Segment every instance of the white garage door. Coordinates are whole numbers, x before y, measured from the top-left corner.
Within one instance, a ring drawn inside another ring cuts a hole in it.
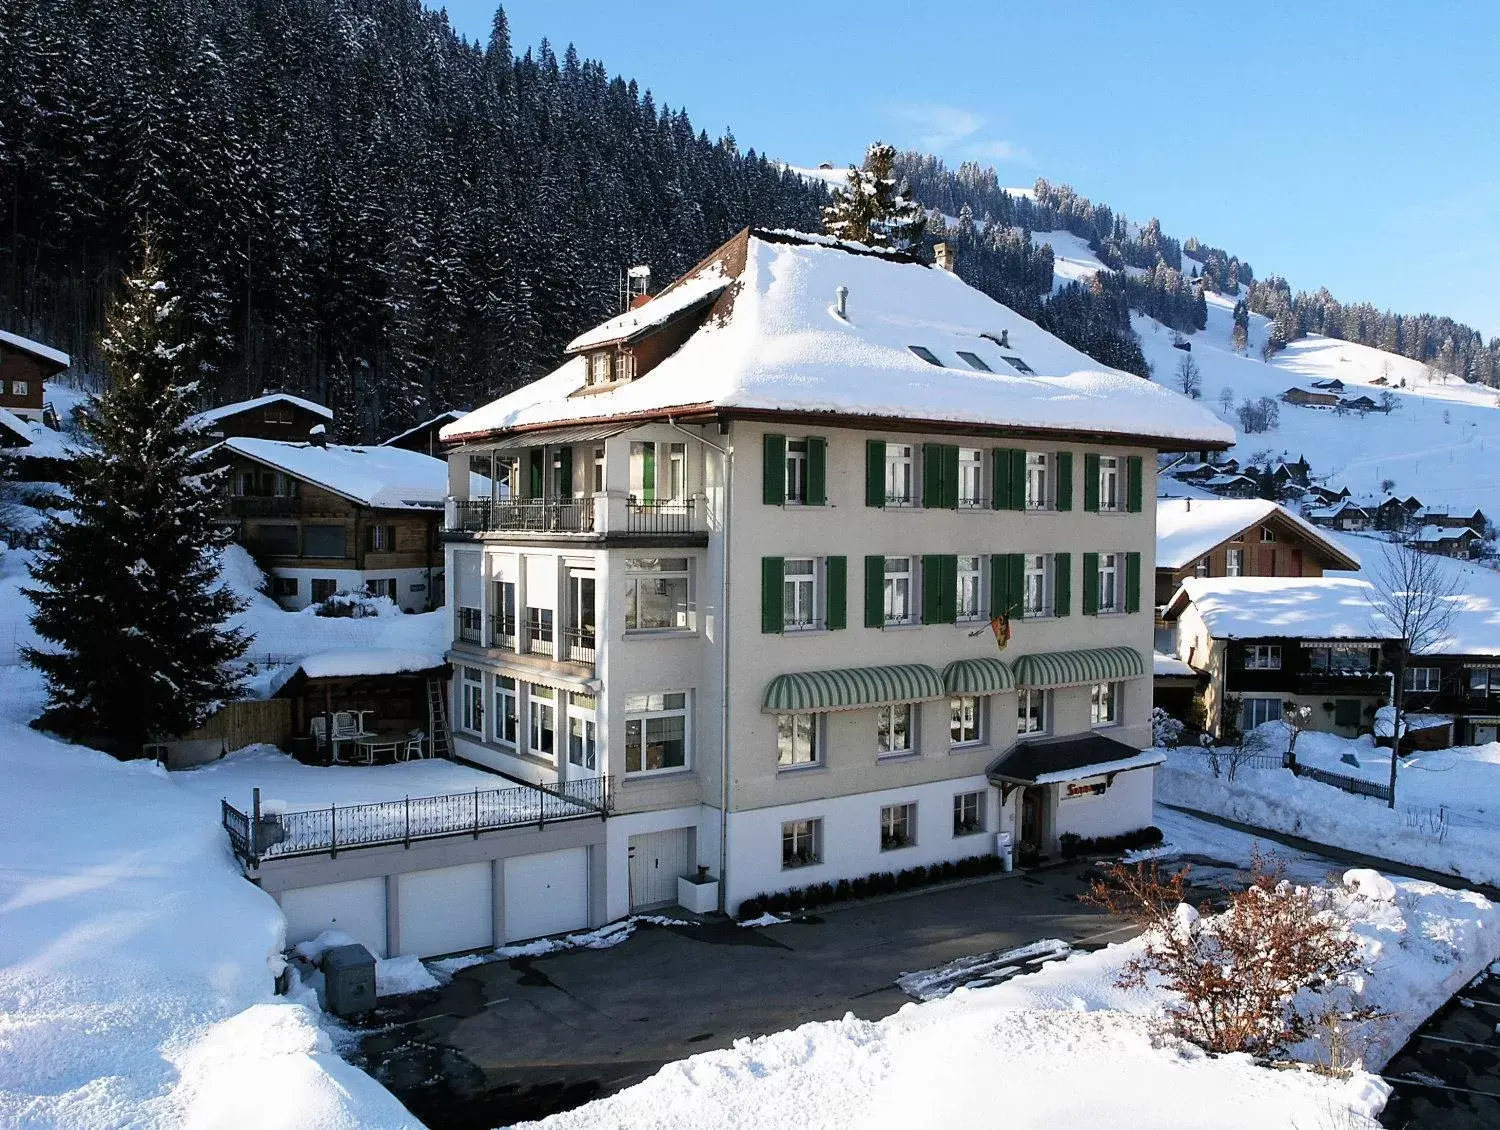
[[[386,890],[383,876],[285,891],[280,896],[280,904],[287,921],[287,942],[291,944],[313,939],[326,930],[335,929],[351,935],[378,956],[386,957]]]
[[[695,862],[695,829],[690,827],[634,836],[629,841],[630,906],[632,911],[675,904],[678,900],[677,879],[692,873]]]
[[[505,860],[504,902],[506,942],[586,928],[588,924],[588,848],[577,848],[513,858]]]
[[[482,948],[493,944],[493,883],[491,865],[488,860],[464,865],[406,873],[399,876],[397,912],[399,931],[397,940],[401,953],[426,957]]]

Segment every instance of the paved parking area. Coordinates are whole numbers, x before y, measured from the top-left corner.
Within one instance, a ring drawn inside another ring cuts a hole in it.
[[[432,1127],[491,1127],[564,1109],[639,1081],[670,1061],[749,1037],[851,1013],[869,1020],[889,1015],[910,1000],[893,983],[902,972],[933,968],[963,956],[1009,949],[1049,937],[1087,947],[1125,939],[1132,929],[1078,902],[1090,865],[1079,863],[1036,872],[996,876],[968,884],[843,907],[782,925],[748,930],[733,923],[643,928],[619,947],[497,961],[465,969],[443,990],[407,999],[379,1016],[383,1027],[362,1039],[363,1064]]]
[[[1463,990],[1431,1018],[1385,1068],[1384,1077],[1393,1084],[1394,1091],[1382,1115],[1382,1125],[1400,1130],[1491,1130],[1500,1123],[1500,977],[1491,976]]]

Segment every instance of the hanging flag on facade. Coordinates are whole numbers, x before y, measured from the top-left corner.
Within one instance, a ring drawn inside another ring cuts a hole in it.
[[[1011,640],[1011,627],[1008,615],[1001,614],[992,618],[990,625],[994,634],[998,647],[1003,650]]]

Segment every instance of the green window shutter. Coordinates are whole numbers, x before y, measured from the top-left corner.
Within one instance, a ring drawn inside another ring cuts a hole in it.
[[[883,507],[885,503],[885,442],[877,440],[867,440],[866,505],[872,507]]]
[[[1126,613],[1139,612],[1141,604],[1141,554],[1137,552],[1128,552],[1126,556]]]
[[[1069,452],[1058,452],[1055,457],[1057,472],[1056,497],[1056,510],[1061,511],[1071,511],[1073,502],[1073,454]]]
[[[1007,555],[996,554],[989,557],[990,571],[989,613],[992,618],[1005,614],[1008,605],[1008,575],[1006,567]]]
[[[528,457],[528,475],[530,491],[529,497],[536,498],[544,497],[544,452],[540,447],[529,450]]]
[[[1013,449],[1008,452],[1010,463],[1009,490],[1009,502],[1008,509],[1019,511],[1025,510],[1026,474],[1026,453],[1024,449]]]
[[[763,437],[763,504],[779,506],[786,502],[786,436],[779,434],[766,433]]]
[[[943,507],[943,445],[928,443],[922,446],[922,503],[925,508],[934,509]]]
[[[1099,553],[1084,553],[1083,558],[1083,583],[1082,614],[1087,615],[1097,615],[1099,603]]]
[[[843,556],[830,556],[826,560],[827,603],[825,621],[826,627],[831,630],[841,630],[847,627],[847,558]]]
[[[1071,602],[1071,553],[1056,553],[1054,557],[1054,599],[1053,614],[1059,617],[1069,615]]]
[[[1084,510],[1088,512],[1098,512],[1100,508],[1099,480],[1100,476],[1100,456],[1096,453],[1087,453],[1085,457]]]
[[[921,590],[922,594],[921,615],[921,622],[925,624],[935,624],[943,622],[941,607],[942,555],[923,555],[921,559],[922,579]]]
[[[572,447],[562,447],[557,450],[557,494],[562,499],[569,499],[573,498]]]
[[[956,589],[957,569],[957,555],[946,555],[944,559],[944,623],[955,623],[957,612],[957,593]]]
[[[1009,590],[1007,606],[1007,616],[1019,617],[1023,609],[1025,582],[1025,556],[1018,553],[1007,555],[1008,580]]]
[[[1132,513],[1141,512],[1143,503],[1143,462],[1141,456],[1129,456],[1127,460],[1128,473],[1127,496],[1127,510]]]
[[[864,600],[865,626],[878,628],[884,626],[884,604],[883,600],[884,582],[884,556],[865,556]]]
[[[649,442],[644,444],[643,451],[643,478],[642,501],[648,503],[654,502],[656,494],[656,444]]]
[[[781,634],[784,628],[784,559],[780,557],[769,557],[762,557],[762,633],[773,634]]]
[[[995,449],[991,451],[992,476],[991,508],[996,510],[1007,509],[1010,491],[1009,482],[1010,465],[1007,452],[1003,449]]]
[[[827,505],[827,461],[826,438],[817,436],[811,436],[807,438],[808,450],[807,485],[807,504],[818,506]]]
[[[1015,617],[1020,614],[1024,585],[1024,557],[1020,554],[999,554],[991,556],[991,616]]]
[[[946,445],[944,449],[943,466],[945,491],[941,503],[944,508],[957,509],[959,501],[958,461],[959,451],[957,445]]]

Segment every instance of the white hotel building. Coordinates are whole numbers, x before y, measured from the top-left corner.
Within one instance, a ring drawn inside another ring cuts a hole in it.
[[[613,810],[589,852],[590,899],[611,918],[678,899],[677,880],[706,868],[727,911],[757,893],[993,852],[999,830],[1033,853],[1055,854],[1061,834],[1114,835],[1149,825],[1156,755],[1149,752],[1156,452],[1223,448],[1234,433],[1200,406],[1145,380],[1108,370],[943,270],[906,257],[789,233],[743,231],[657,297],[577,338],[557,371],[446,426],[451,487],[445,536],[447,603],[454,616],[452,721],[457,755],[530,783],[569,789],[583,778],[606,778]],[[496,493],[470,498],[471,469],[484,469]],[[991,618],[1008,617],[1009,641],[1000,648]]]

